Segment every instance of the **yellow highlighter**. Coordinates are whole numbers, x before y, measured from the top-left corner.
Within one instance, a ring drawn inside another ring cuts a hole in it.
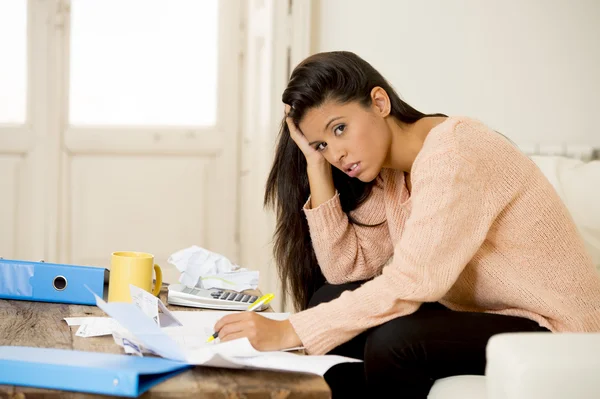
[[[262,306],[264,306],[271,302],[274,298],[274,294],[273,293],[269,293],[262,296],[250,305],[248,306],[247,311],[254,311],[258,309]],[[211,342],[217,338],[218,336],[218,332],[216,332],[208,338],[206,342]]]
[[[266,305],[271,302],[274,298],[274,294],[273,293],[269,293],[262,296],[250,305],[248,306],[247,311],[252,311],[256,310],[261,307],[261,306]]]

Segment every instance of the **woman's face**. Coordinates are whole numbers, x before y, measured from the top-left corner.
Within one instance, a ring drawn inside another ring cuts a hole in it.
[[[364,182],[370,182],[376,178],[388,158],[391,144],[391,131],[388,126],[385,118],[389,113],[389,104],[374,98],[373,104],[367,108],[356,102],[341,104],[334,101],[328,101],[319,107],[308,110],[298,126],[313,148],[320,152],[328,162],[350,176],[355,177]]]

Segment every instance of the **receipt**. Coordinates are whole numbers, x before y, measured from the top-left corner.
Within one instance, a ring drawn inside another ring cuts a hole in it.
[[[158,305],[159,299],[153,295],[146,291],[130,283],[130,294],[133,303],[137,305],[147,316],[153,319],[156,324],[159,324]]]
[[[93,337],[106,335],[110,335],[114,331],[124,330],[119,323],[110,317],[73,317],[71,318],[63,318],[69,326],[79,326],[75,336],[84,337]]]
[[[94,337],[98,336],[111,335],[115,331],[124,330],[117,321],[111,318],[94,317],[82,324],[80,326],[76,333],[76,336],[83,337]]]
[[[132,337],[124,336],[126,330],[115,320],[109,317],[73,317],[64,319],[69,326],[79,326],[75,336],[84,337],[94,337],[108,335],[113,335],[113,337],[119,337],[119,341],[126,351],[131,350],[134,355],[138,353]],[[161,300],[150,293],[136,286],[130,284],[130,292],[133,303],[145,314],[161,327],[170,327],[182,325],[174,315],[167,308]],[[130,341],[127,345],[128,340]]]
[[[137,305],[147,316],[151,318],[161,327],[181,326],[181,324],[173,314],[164,304],[159,298],[148,292],[134,285],[130,284],[130,293],[133,303]]]

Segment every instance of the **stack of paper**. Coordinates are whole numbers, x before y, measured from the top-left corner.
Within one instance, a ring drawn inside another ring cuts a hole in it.
[[[231,290],[240,292],[249,289],[256,289],[258,285],[259,275],[258,271],[249,270],[233,263],[224,256],[195,245],[176,252],[168,258],[168,263],[173,265],[181,272],[179,282],[189,287],[196,287],[208,289],[214,288]]]
[[[212,329],[217,320],[226,312],[169,312],[159,299],[132,286],[132,298],[138,296],[133,303],[105,302],[96,295],[96,304],[119,325],[112,332],[116,342],[123,347],[126,352],[141,355],[148,353],[169,359],[195,365],[230,368],[252,368],[304,372],[322,375],[331,367],[339,363],[352,362],[360,362],[360,360],[334,355],[326,355],[320,356],[295,354],[287,351],[256,351],[246,338],[220,343],[206,343],[206,338],[213,333]],[[134,302],[158,301],[164,311],[156,318],[148,315]],[[272,314],[272,318],[285,319],[289,314]],[[139,296],[147,298],[140,300]],[[262,316],[268,317],[266,313]]]

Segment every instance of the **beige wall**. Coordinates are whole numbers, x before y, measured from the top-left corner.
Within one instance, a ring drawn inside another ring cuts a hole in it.
[[[467,115],[479,118],[519,143],[560,144],[586,144],[600,147],[600,132],[596,120],[600,105],[600,0],[420,0],[317,0],[312,3],[313,23],[311,52],[337,50],[352,50],[368,60],[386,76],[406,101],[423,111]]]

